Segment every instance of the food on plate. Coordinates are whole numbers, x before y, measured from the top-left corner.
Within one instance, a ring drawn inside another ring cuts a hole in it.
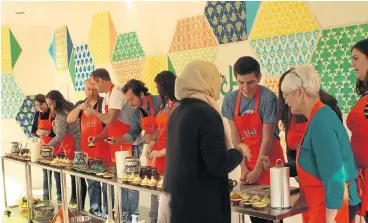
[[[128,181],[130,183],[132,183],[135,178],[135,175],[133,173],[129,176]]]
[[[129,175],[125,173],[122,177],[122,181],[125,182],[127,182],[129,178]]]
[[[242,195],[242,199],[247,201],[250,200],[251,196],[250,198],[250,195],[249,195],[245,193],[245,194]]]
[[[140,185],[142,181],[141,177],[139,175],[135,177],[132,183],[135,185]]]
[[[155,189],[157,186],[158,181],[153,177],[152,177],[150,181],[149,179],[148,185],[151,189]]]
[[[111,173],[106,173],[102,176],[105,178],[112,178],[113,174]]]
[[[141,185],[141,186],[146,187],[148,187],[149,179],[146,175],[145,178],[142,180]]]
[[[254,202],[253,204],[252,202],[252,207],[256,209],[263,209],[267,207],[268,205],[268,204],[261,202]]]
[[[232,192],[230,195],[230,199],[233,200],[238,199],[242,199],[242,196],[240,194]]]
[[[159,189],[162,189],[163,187],[164,177],[162,176],[161,175],[160,180],[157,185],[158,190]]]
[[[269,205],[270,203],[270,198],[268,197],[264,197],[261,201],[261,202],[266,204]]]

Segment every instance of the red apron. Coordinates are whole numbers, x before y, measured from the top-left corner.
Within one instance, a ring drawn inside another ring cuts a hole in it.
[[[302,138],[307,126],[308,122],[298,123],[294,123],[296,122],[296,118],[293,114],[292,117],[291,121],[287,134],[287,144],[288,148],[292,150],[296,150],[300,147],[299,143],[301,142]],[[308,223],[309,221],[309,216],[308,212],[304,212],[303,211],[302,216],[303,223]]]
[[[143,117],[141,113],[141,129],[145,131],[146,134],[153,134],[155,133],[157,129],[157,125],[154,113],[154,107],[152,101],[151,96],[147,95],[149,96],[145,96],[149,99],[148,100],[150,108],[150,115],[146,117]]]
[[[248,145],[251,151],[252,160],[246,161],[249,169],[252,170],[254,169],[258,159],[259,154],[262,141],[262,136],[263,124],[260,117],[259,118],[258,110],[260,98],[260,87],[258,87],[256,92],[255,99],[254,112],[252,113],[241,116],[238,115],[242,94],[240,90],[239,91],[236,102],[234,114],[234,121],[237,128],[242,137],[243,143]],[[272,147],[269,154],[270,162],[275,165],[277,160],[280,159],[284,162],[284,158],[283,151],[278,138],[273,137]],[[270,176],[269,171],[263,171],[260,176],[257,182],[259,184],[270,184]]]
[[[308,206],[309,222],[312,223],[326,223],[326,207],[324,197],[325,199],[325,191],[324,186],[322,181],[318,179],[314,176],[303,169],[299,164],[299,155],[300,149],[298,149],[296,162],[298,175],[301,182],[300,186],[304,192],[306,200]],[[345,188],[342,208],[338,210],[335,220],[338,223],[349,223],[349,217],[348,194],[348,184],[345,184]],[[312,110],[310,119],[306,128],[303,135],[300,145],[301,145],[304,139],[305,133],[311,120],[318,110],[325,106],[320,100],[314,106]]]
[[[107,125],[108,135],[109,138],[112,137],[116,138],[120,137],[128,132],[130,128],[130,125],[123,123],[117,119],[111,124]],[[122,150],[124,151],[128,151],[130,157],[132,154],[132,144],[117,144],[113,145],[109,144],[111,160],[112,164],[114,165],[116,164],[115,160],[115,153],[116,151],[120,151],[120,146],[122,146]],[[105,108],[105,113],[108,113],[108,104],[106,104],[104,110]],[[113,84],[110,88],[109,95],[110,96],[114,86]]]
[[[295,123],[296,118],[293,114],[291,121],[288,131],[287,136],[287,144],[288,148],[292,150],[296,150],[299,148],[299,144],[302,138],[308,122],[298,123],[299,124]]]
[[[48,119],[41,120],[41,114],[39,111],[38,118],[38,129],[46,130],[50,132],[53,128],[51,119],[53,114],[52,110],[50,110],[49,117]],[[42,146],[48,144],[53,138],[54,137],[46,136],[40,136],[40,146]]]
[[[358,215],[365,216],[368,209],[368,149],[367,151],[368,143],[368,120],[364,114],[364,109],[368,101],[368,94],[367,96],[362,97],[353,108],[349,114],[346,121],[347,125],[351,132],[351,145],[357,165],[360,169],[360,177],[358,177],[358,185],[360,190],[362,190],[362,198],[361,209]]]
[[[157,126],[159,133],[156,143],[153,149],[151,150],[155,151],[159,151],[166,148],[166,138],[168,119],[172,109],[175,104],[176,103],[170,103],[169,101],[169,106],[168,113],[164,114],[165,113],[160,112],[157,114],[156,119]],[[158,168],[159,173],[160,175],[164,175],[165,168],[166,162],[166,155],[164,156],[155,158],[153,164],[154,167]]]
[[[89,144],[88,139],[89,136],[96,136],[103,131],[103,127],[99,119],[93,116],[87,117],[82,111],[81,124],[81,145],[82,151],[87,153],[89,158],[100,158],[102,159],[104,164],[110,164],[111,160],[110,159],[109,144],[104,141],[95,142],[95,147],[90,148],[88,145]]]

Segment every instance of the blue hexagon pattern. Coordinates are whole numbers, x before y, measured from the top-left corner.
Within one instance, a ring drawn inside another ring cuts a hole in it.
[[[84,83],[89,77],[91,72],[94,70],[95,66],[93,63],[93,60],[91,56],[91,53],[87,44],[82,44],[74,47],[75,72],[75,81],[74,83],[76,92],[77,91],[84,91]]]
[[[32,135],[31,131],[35,113],[36,111],[34,104],[34,100],[35,96],[33,95],[29,95],[31,96],[26,96],[24,100],[15,119],[23,130],[27,137],[31,137]]]
[[[14,78],[10,73],[5,73],[7,74],[1,74],[1,87],[2,85],[1,94],[1,117],[2,119],[11,118],[15,118],[16,115],[23,101],[24,97],[24,95],[22,91],[17,85]]]

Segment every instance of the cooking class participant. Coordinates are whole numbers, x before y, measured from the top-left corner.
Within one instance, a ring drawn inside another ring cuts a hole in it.
[[[110,160],[109,145],[104,141],[99,141],[95,143],[90,143],[87,139],[91,136],[96,136],[103,131],[104,125],[97,118],[93,116],[87,117],[82,111],[89,107],[102,113],[102,106],[103,98],[99,96],[97,89],[96,89],[89,78],[85,82],[85,91],[86,98],[76,103],[75,107],[68,115],[67,123],[71,124],[76,122],[80,122],[81,130],[81,147],[82,151],[88,154],[89,159],[102,159],[104,165],[110,165]],[[90,208],[89,212],[97,216],[102,217],[101,203],[101,182],[87,179],[88,187],[88,192],[90,203]],[[104,192],[103,196],[105,197],[108,195]]]
[[[51,110],[47,107],[45,95],[41,94],[37,94],[34,99],[34,104],[37,111],[34,116],[34,119],[31,130],[32,134],[40,138],[40,145],[41,147],[51,141],[55,135],[52,128],[53,114]],[[52,176],[52,171],[49,171],[43,168],[43,200],[49,200],[49,188],[47,174],[48,172],[50,180]],[[62,195],[60,190],[61,186],[60,183],[57,187],[57,195]],[[61,202],[61,197],[57,197],[57,201]]]
[[[113,84],[109,73],[106,69],[98,68],[91,73],[90,78],[91,82],[98,91],[98,93],[104,93],[106,94],[103,101],[102,109],[102,113],[95,110],[89,107],[84,110],[85,117],[95,117],[107,126],[96,136],[89,136],[89,142],[96,143],[105,140],[123,135],[127,133],[131,127],[133,109],[126,103],[120,87]],[[140,192],[126,189],[122,189],[122,196],[123,204],[122,210],[124,221],[137,222],[139,213],[139,193]],[[120,144],[109,145],[110,156],[112,165],[116,166],[115,153],[116,151],[120,151],[120,146],[123,151],[128,151],[131,156],[132,154],[132,143],[118,143]],[[107,198],[103,197],[103,211],[104,218],[107,218]],[[107,193],[107,185],[103,183],[102,187],[103,193]],[[114,198],[113,200],[113,206],[114,204]],[[114,192],[112,196],[114,197]]]
[[[228,120],[231,131],[232,141],[233,145],[237,145],[243,143],[249,146],[251,151],[251,160],[242,162],[241,167],[241,174],[240,181],[244,184],[270,184],[270,179],[269,172],[264,170],[262,164],[258,159],[259,155],[267,155],[271,157],[271,162],[275,164],[277,159],[284,161],[283,153],[279,138],[279,130],[276,123],[277,97],[271,90],[259,84],[262,75],[260,69],[259,63],[253,58],[249,56],[245,56],[238,59],[234,65],[234,72],[238,85],[239,89],[228,94],[224,98],[222,108],[222,113]],[[252,222],[269,222],[266,220],[250,216]]]
[[[152,165],[158,169],[160,175],[164,176],[165,169],[166,163],[166,134],[168,118],[177,100],[175,97],[174,89],[176,77],[172,72],[168,71],[163,71],[156,75],[154,80],[156,84],[160,99],[159,111],[155,118],[156,120],[157,128],[155,132],[152,136],[151,140],[148,145],[146,152],[147,160],[152,160]],[[151,195],[151,209],[149,215],[152,223],[157,223],[158,207],[158,202],[159,198],[155,195]]]
[[[79,123],[67,124],[67,116],[74,106],[71,102],[67,101],[60,92],[56,90],[51,90],[46,96],[46,101],[49,107],[52,111],[55,117],[53,129],[56,136],[46,145],[54,147],[54,152],[56,154],[65,152],[66,157],[70,160],[73,160],[74,155],[74,151],[81,151],[80,142],[80,127]],[[71,198],[69,203],[72,205],[77,205],[75,177],[71,176],[72,187],[72,191]],[[85,182],[81,181],[82,197],[82,209],[84,208],[84,204],[86,193],[86,187]],[[54,175],[57,186],[60,185],[60,173],[55,172]],[[56,190],[60,192],[56,195],[61,199],[61,190]],[[55,147],[59,145],[60,143],[60,147]]]
[[[360,96],[359,100],[349,113],[346,123],[351,132],[351,145],[355,158],[358,167],[361,168],[364,179],[364,183],[361,209],[358,214],[365,217],[365,221],[368,222],[368,149],[368,85],[368,39],[364,39],[356,43],[352,48],[352,66],[356,73],[357,77],[355,91]]]
[[[111,144],[118,143],[133,143],[139,136],[144,129],[145,133],[150,135],[154,134],[157,128],[157,125],[155,117],[159,110],[160,100],[158,96],[150,94],[147,88],[143,82],[138,80],[132,79],[127,82],[122,89],[125,99],[134,110],[132,116],[132,122],[130,128],[128,132],[119,136],[120,137],[112,138],[112,142],[108,142]],[[151,221],[155,221],[155,216],[151,216]],[[145,137],[145,139],[149,141],[151,137]]]
[[[290,177],[295,177],[296,181],[299,182],[297,175],[296,166],[296,156],[297,150],[301,141],[308,122],[307,118],[303,115],[295,115],[291,114],[290,108],[285,102],[284,97],[281,90],[281,85],[286,75],[292,70],[287,70],[280,78],[279,88],[278,111],[278,120],[281,120],[283,126],[286,133],[286,138],[285,136],[286,143],[287,159],[288,163],[284,164],[290,168]],[[320,100],[325,104],[329,106],[336,114],[343,124],[343,119],[341,110],[338,106],[338,102],[335,97],[320,89],[319,94]],[[353,219],[355,216],[354,212],[356,212],[357,204],[349,210],[349,219]],[[308,212],[302,213],[303,222],[308,223],[309,221]]]
[[[221,76],[215,64],[209,61],[198,60],[188,63],[175,81],[175,97],[181,102],[176,104],[169,117],[167,131],[167,153],[164,186],[160,201],[158,222],[193,223],[209,222],[214,223],[231,223],[231,210],[228,174],[240,164],[245,156],[249,156],[249,149],[243,144],[232,147],[230,131],[224,127],[224,119],[221,115],[217,101],[220,97]]]
[[[340,223],[349,222],[349,210],[348,205],[354,206],[361,203],[357,191],[357,185],[356,181],[358,174],[358,170],[356,166],[346,130],[334,111],[329,107],[324,105],[319,99],[320,81],[317,73],[314,68],[308,65],[299,65],[287,74],[281,83],[281,91],[286,103],[290,108],[292,114],[297,115],[303,115],[307,117],[309,121],[302,138],[301,145],[296,159],[297,165],[297,170],[301,186],[304,192],[308,206],[309,222],[324,222],[328,223],[336,221]]]

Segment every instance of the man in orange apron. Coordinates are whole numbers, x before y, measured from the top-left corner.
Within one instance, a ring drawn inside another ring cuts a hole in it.
[[[243,162],[241,166],[241,173],[240,182],[245,183],[270,184],[270,179],[269,172],[263,170],[262,163],[258,160],[259,155],[264,156],[269,156],[272,163],[276,163],[277,158],[284,161],[283,153],[278,136],[279,130],[276,124],[276,117],[277,97],[272,91],[265,87],[258,84],[261,78],[260,65],[253,57],[246,56],[238,59],[234,65],[234,73],[238,84],[239,90],[232,92],[225,96],[222,107],[222,115],[228,119],[231,131],[233,145],[237,145],[241,143],[247,144],[251,151],[251,160]],[[267,222],[267,220],[251,217],[252,222]]]
[[[81,130],[81,147],[82,151],[88,154],[89,159],[101,159],[106,166],[110,166],[111,160],[110,161],[109,145],[104,141],[99,141],[93,144],[89,144],[89,138],[95,137],[102,132],[104,127],[102,123],[96,117],[92,116],[87,117],[83,112],[86,108],[90,107],[99,112],[102,112],[102,106],[103,98],[99,97],[97,89],[95,89],[89,78],[85,83],[85,89],[86,99],[81,101],[77,102],[73,111],[69,113],[68,118],[68,123],[73,123],[80,120]],[[90,213],[102,217],[101,204],[101,186],[100,182],[87,179],[88,185],[88,191],[90,203]],[[106,192],[102,196],[107,197]]]
[[[34,103],[37,110],[35,114],[31,132],[36,136],[40,137],[40,145],[41,147],[46,144],[50,142],[55,135],[52,128],[52,118],[53,114],[51,110],[47,106],[46,102],[45,95],[39,94],[35,96]],[[49,177],[51,180],[52,172],[45,169],[43,169],[43,200],[49,200],[49,188],[47,175],[49,174]],[[61,185],[57,185],[57,195],[61,194]],[[61,197],[56,198],[61,202]]]
[[[90,108],[84,109],[84,114],[88,117],[93,116],[106,125],[102,132],[94,137],[90,137],[91,141],[94,143],[98,142],[107,138],[112,139],[126,134],[131,129],[132,115],[133,109],[127,104],[120,87],[116,86],[112,83],[108,71],[102,68],[92,71],[90,78],[91,82],[98,91],[100,93],[106,93],[103,103],[102,113]],[[139,210],[138,201],[139,203],[139,195],[138,191],[122,189],[123,209],[123,215],[126,220],[135,222],[138,220]],[[112,144],[109,145],[109,151],[112,165],[116,166],[115,152],[120,150],[127,151],[132,155],[132,143],[127,143]],[[107,218],[107,199],[104,198],[103,207],[103,213]],[[103,184],[103,191],[106,192],[106,184]]]

